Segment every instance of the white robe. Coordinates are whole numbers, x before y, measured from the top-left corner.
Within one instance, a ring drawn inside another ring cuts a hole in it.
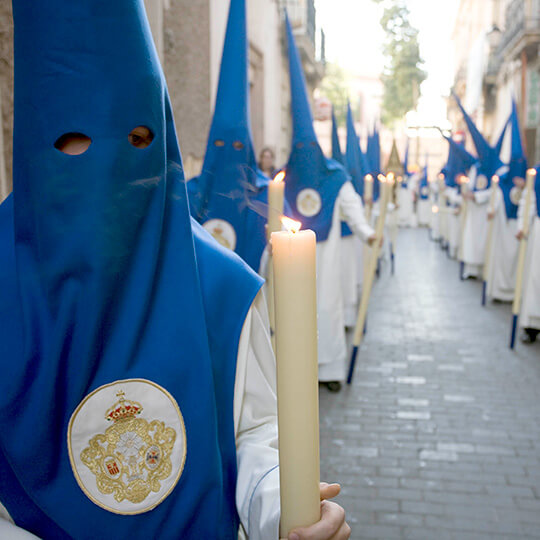
[[[522,304],[519,319],[519,327],[532,328],[540,330],[540,218],[537,212],[536,199],[534,191],[532,195],[531,214],[532,214],[528,242],[527,257],[524,276]],[[521,197],[518,219],[518,226],[521,231],[523,227],[523,222],[524,196]]]
[[[431,204],[429,198],[423,199],[419,197],[417,201],[417,210],[418,226],[428,226],[430,222]]]
[[[263,294],[259,292],[245,320],[239,344],[234,399],[234,421],[236,437],[238,472],[236,494],[236,503],[242,525],[239,538],[248,536],[250,540],[265,540],[278,537],[280,515],[276,383],[275,361],[270,340],[267,309]],[[14,525],[5,509],[0,504],[0,538],[14,540],[35,540],[35,536]]]
[[[485,248],[487,236],[487,218],[488,204],[490,196],[490,190],[486,189],[474,192],[474,201],[467,200],[467,211],[464,232],[462,240],[463,242],[462,261],[465,265],[464,272],[464,277],[477,277],[481,276],[483,266],[485,257]]]
[[[507,219],[503,196],[501,189],[497,188],[494,205],[493,231],[492,242],[488,264],[487,287],[487,295],[491,298],[502,301],[512,301],[514,297],[518,251],[519,243],[515,236],[517,232],[517,219]]]
[[[461,199],[457,191],[457,188],[447,188],[445,193],[450,204],[447,209],[447,237],[449,253],[450,257],[455,259],[458,253],[460,242],[460,219],[459,214],[456,213],[458,203],[459,205]]]
[[[344,302],[342,286],[341,251],[342,246],[341,229],[341,219],[347,223],[354,234],[364,241],[374,232],[365,219],[361,199],[350,182],[346,182],[342,187],[335,202],[331,228],[327,239],[317,243],[317,291],[319,338],[319,381],[345,381],[346,360],[347,352],[345,335]]]
[[[397,197],[397,201],[399,206],[398,213],[399,217],[398,221],[400,226],[409,227],[413,225],[412,217],[413,215],[413,197],[409,182],[406,187],[398,186],[397,190],[398,194]]]

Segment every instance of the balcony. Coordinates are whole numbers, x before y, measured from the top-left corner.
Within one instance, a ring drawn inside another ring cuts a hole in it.
[[[507,8],[505,18],[505,30],[502,36],[496,55],[502,57],[506,60],[511,60],[520,55],[523,50],[526,50],[537,44],[540,40],[540,0],[512,0]]]
[[[280,0],[280,9],[287,10],[297,45],[300,52],[307,80],[311,84],[315,86],[324,75],[324,35],[321,31],[321,45],[317,55],[316,30],[316,12],[314,0]]]

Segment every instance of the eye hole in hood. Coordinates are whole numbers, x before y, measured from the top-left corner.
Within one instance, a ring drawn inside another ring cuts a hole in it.
[[[56,149],[68,155],[72,155],[74,156],[83,154],[87,151],[92,142],[91,138],[82,133],[70,132],[62,135],[57,139],[54,145]]]
[[[142,149],[147,148],[152,142],[154,138],[154,134],[148,127],[144,126],[137,126],[129,133],[128,138],[131,145],[137,148]]]

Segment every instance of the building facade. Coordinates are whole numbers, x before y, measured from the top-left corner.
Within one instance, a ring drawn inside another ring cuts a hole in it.
[[[497,138],[510,113],[512,96],[517,103],[529,165],[533,165],[540,160],[540,0],[461,0],[453,38],[456,63],[454,90],[464,101],[465,107],[472,115],[481,130],[492,143]],[[463,122],[452,100],[449,100],[449,116],[455,129],[464,129]],[[503,145],[502,158],[507,159],[509,155],[509,141]]]

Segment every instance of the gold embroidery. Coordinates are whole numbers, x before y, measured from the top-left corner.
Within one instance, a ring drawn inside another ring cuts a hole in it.
[[[98,489],[104,494],[113,494],[116,501],[120,502],[126,499],[133,503],[140,503],[152,492],[159,492],[161,485],[160,480],[164,480],[171,474],[172,466],[170,458],[176,437],[176,431],[157,420],[150,422],[136,417],[143,409],[139,403],[126,401],[123,392],[118,392],[119,402],[107,411],[106,419],[114,423],[104,433],[94,436],[81,454],[81,461],[95,474]]]
[[[224,247],[228,249],[232,249],[232,247],[230,243],[227,239],[223,234],[224,233],[223,229],[219,226],[217,226],[213,229],[212,229],[211,233],[215,240],[216,240]]]
[[[68,446],[70,461],[76,480],[83,491],[95,504],[111,512],[126,515],[132,515],[150,511],[161,503],[169,495],[176,485],[182,473],[186,458],[186,432],[181,412],[172,395],[159,385],[144,379],[128,379],[107,384],[95,390],[81,402],[71,417],[68,429]],[[126,398],[122,390],[116,393],[118,401],[107,410],[104,418],[112,424],[104,432],[93,437],[79,455],[81,466],[88,467],[95,477],[95,489],[105,495],[113,495],[115,502],[111,505],[93,495],[87,488],[78,471],[72,445],[72,432],[76,418],[83,407],[95,395],[112,386],[120,387],[133,383],[147,385],[162,393],[169,401],[176,413],[180,425],[176,426],[179,432],[158,419],[150,421],[138,417],[144,409],[141,403]],[[125,503],[142,504],[148,497],[152,497],[144,507],[131,510],[114,506],[116,504]],[[173,460],[172,455],[175,444],[180,444],[180,452]]]

